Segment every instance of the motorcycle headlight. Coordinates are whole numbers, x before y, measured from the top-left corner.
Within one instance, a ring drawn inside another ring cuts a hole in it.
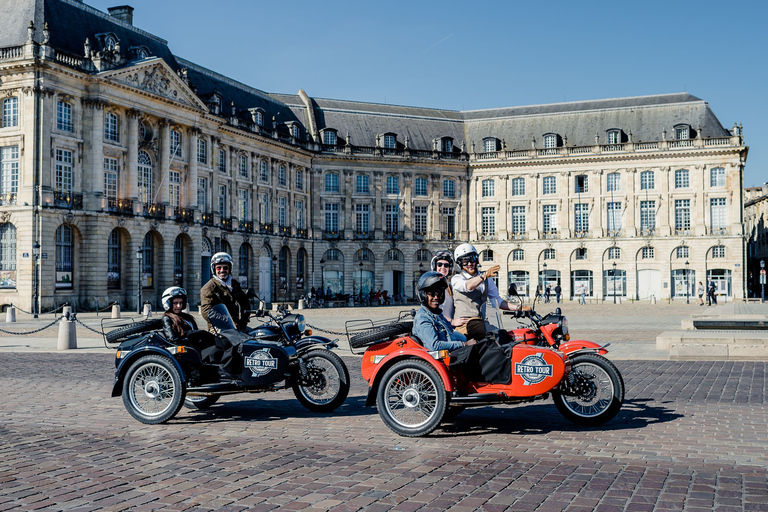
[[[567,318],[564,315],[562,318],[561,316],[560,326],[559,326],[564,337],[567,339],[569,338],[569,334]]]
[[[304,316],[299,314],[300,315],[296,315],[295,324],[299,331],[299,332],[303,332],[304,331],[306,326],[305,322],[305,318]]]

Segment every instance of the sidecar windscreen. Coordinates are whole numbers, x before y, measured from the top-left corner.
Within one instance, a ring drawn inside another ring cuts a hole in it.
[[[236,326],[227,308],[222,304],[216,304],[208,314],[208,318],[212,326],[221,331],[230,330],[235,330]]]

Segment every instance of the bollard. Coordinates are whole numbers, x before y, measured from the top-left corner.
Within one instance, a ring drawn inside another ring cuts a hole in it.
[[[150,318],[152,313],[151,304],[146,302],[144,303],[143,312],[143,316]]]
[[[121,309],[119,304],[114,304],[112,305],[111,318],[113,319],[117,319],[121,318]]]
[[[77,349],[76,326],[74,320],[69,320],[70,316],[68,314],[63,316],[62,320],[60,321],[57,350]]]
[[[62,309],[62,316],[69,318],[72,313],[72,306],[68,305],[64,305]]]
[[[6,313],[6,323],[12,323],[16,322],[16,320],[15,307],[11,306],[7,308]]]
[[[349,297],[348,306],[350,307],[354,307],[354,299],[353,297]]]
[[[299,299],[297,309],[302,310],[300,309],[305,309],[305,300],[303,299]]]

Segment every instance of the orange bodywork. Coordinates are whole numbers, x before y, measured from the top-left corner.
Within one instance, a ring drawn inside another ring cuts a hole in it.
[[[435,360],[423,346],[407,336],[375,345],[368,348],[363,356],[361,370],[363,378],[371,385],[375,380],[379,372],[384,368],[388,367],[390,361],[413,357],[423,360],[431,364],[439,373],[446,391],[451,392],[454,388],[447,368],[448,360]]]
[[[572,340],[561,344],[560,343],[559,350],[566,354],[570,353],[576,350],[585,349],[596,349],[597,353],[604,355],[608,353],[608,351],[597,344],[591,341],[585,340]]]

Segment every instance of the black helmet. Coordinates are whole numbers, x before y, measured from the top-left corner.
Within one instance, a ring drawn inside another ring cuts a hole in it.
[[[437,251],[431,261],[431,267],[432,271],[437,271],[437,265],[436,267],[437,262],[441,260],[448,261],[450,264],[452,269],[454,262],[452,253],[448,250],[441,250]]]
[[[446,290],[449,286],[446,277],[435,271],[428,271],[419,278],[417,285],[417,296],[419,301],[422,305],[426,305],[426,290],[434,289],[441,290]]]

